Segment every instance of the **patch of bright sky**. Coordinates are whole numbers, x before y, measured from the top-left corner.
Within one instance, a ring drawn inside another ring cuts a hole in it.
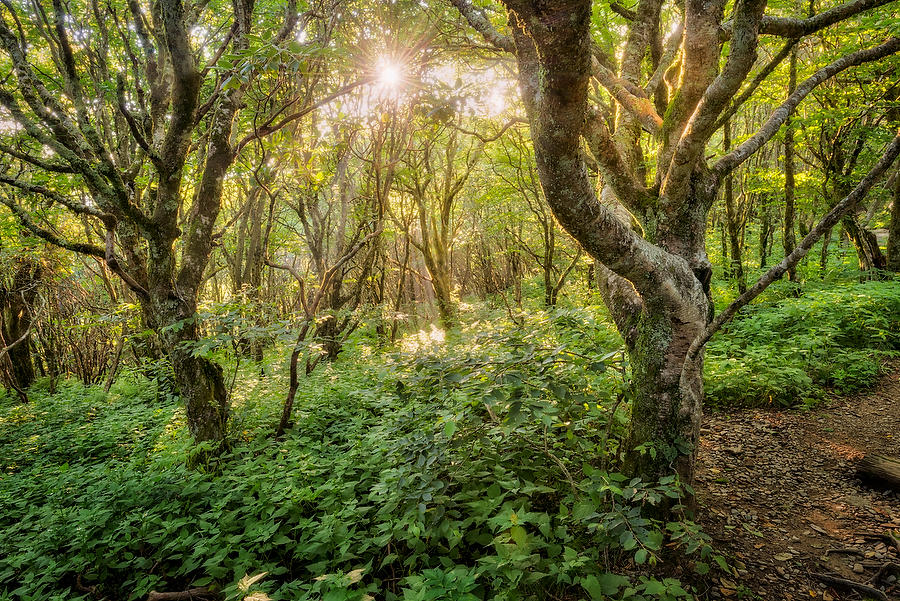
[[[427,96],[430,102],[445,100],[457,110],[474,117],[497,118],[514,106],[518,92],[516,83],[508,73],[498,64],[474,68],[464,64],[447,62],[418,67],[419,73],[413,73],[415,67],[387,56],[375,60],[370,75],[373,79],[372,83],[362,87],[354,94],[336,100],[322,108],[322,113],[326,117],[320,125],[323,134],[329,129],[328,119],[347,117],[361,119],[372,119],[385,107],[399,103],[420,101]],[[413,63],[416,57],[410,57],[406,63]]]

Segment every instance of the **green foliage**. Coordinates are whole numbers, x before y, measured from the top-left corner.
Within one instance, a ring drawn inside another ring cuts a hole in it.
[[[825,387],[845,395],[873,384],[878,372],[879,358],[900,351],[900,289],[896,281],[872,282],[839,285],[826,288],[808,285],[800,298],[785,296],[772,305],[756,304],[746,309],[747,314],[734,322],[708,346],[706,366],[706,390],[709,403],[715,406],[786,406],[813,402],[822,397]]]
[[[668,541],[701,558],[711,554],[707,539],[690,522],[661,523],[644,510],[681,494],[677,480],[646,483],[611,472],[625,417],[617,399],[625,389],[620,354],[613,345],[603,360],[594,359],[599,343],[609,342],[607,326],[587,312],[570,310],[536,316],[522,330],[499,320],[457,333],[458,340],[352,364],[329,365],[308,379],[299,398],[294,427],[281,442],[271,438],[283,388],[266,382],[236,398],[232,451],[213,472],[183,467],[190,445],[183,427],[183,413],[168,395],[159,400],[144,379],[123,380],[110,393],[66,383],[55,393],[36,388],[30,405],[16,405],[8,398],[0,411],[0,549],[0,599],[88,599],[80,587],[92,586],[111,599],[140,599],[150,590],[181,590],[190,586],[215,586],[231,599],[241,598],[250,582],[273,599],[360,600],[378,596],[385,599],[528,599],[612,585],[611,577],[624,562],[655,564]],[[612,599],[681,599],[677,582],[616,578]],[[270,384],[277,394],[260,397]]]
[[[455,599],[459,601],[541,599],[548,596],[627,600],[692,599],[690,590],[679,581],[630,575],[633,569],[662,562],[673,547],[693,558],[696,574],[729,567],[696,525],[688,521],[665,523],[655,518],[654,506],[677,504],[683,486],[673,477],[651,484],[616,473],[628,412],[628,366],[613,328],[600,307],[529,312],[521,328],[480,305],[470,310],[468,325],[444,335],[436,330],[408,337],[393,354],[374,354],[371,336],[362,334],[339,362],[326,365],[304,381],[297,398],[295,425],[280,442],[271,438],[285,387],[281,371],[261,377],[255,364],[246,366],[235,389],[230,451],[213,471],[184,468],[191,446],[177,398],[167,392],[164,378],[148,367],[141,374],[126,372],[109,394],[65,380],[52,394],[46,379],[31,389],[32,403],[21,405],[13,395],[0,398],[0,599],[89,599],[88,586],[113,599],[140,599],[150,590],[181,590],[191,586],[214,586],[231,600],[243,598],[250,586],[276,600]],[[848,392],[869,384],[877,371],[877,358],[900,346],[900,292],[894,282],[870,282],[819,289],[808,286],[800,298],[776,291],[752,307],[707,352],[707,393],[713,405],[787,404],[817,397],[825,386]],[[257,327],[243,307],[222,305],[204,326],[220,353]],[[278,331],[260,333],[279,341]]]

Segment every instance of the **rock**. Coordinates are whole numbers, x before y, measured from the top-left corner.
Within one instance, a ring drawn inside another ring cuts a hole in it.
[[[865,572],[864,568],[862,564],[858,563],[857,563],[855,564],[854,564],[852,569],[854,573],[860,574]]]

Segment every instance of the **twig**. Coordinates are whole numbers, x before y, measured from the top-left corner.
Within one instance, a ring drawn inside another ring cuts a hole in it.
[[[827,574],[813,573],[811,575],[823,582],[855,590],[859,592],[881,601],[890,601],[885,593],[880,590],[865,584]]]

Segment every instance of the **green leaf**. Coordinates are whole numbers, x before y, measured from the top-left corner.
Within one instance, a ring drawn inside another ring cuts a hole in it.
[[[649,595],[660,595],[666,592],[666,585],[662,582],[655,579],[650,579],[643,583],[643,588],[645,593]]]
[[[443,428],[444,434],[447,438],[451,438],[457,430],[457,423],[454,421],[446,421]]]

